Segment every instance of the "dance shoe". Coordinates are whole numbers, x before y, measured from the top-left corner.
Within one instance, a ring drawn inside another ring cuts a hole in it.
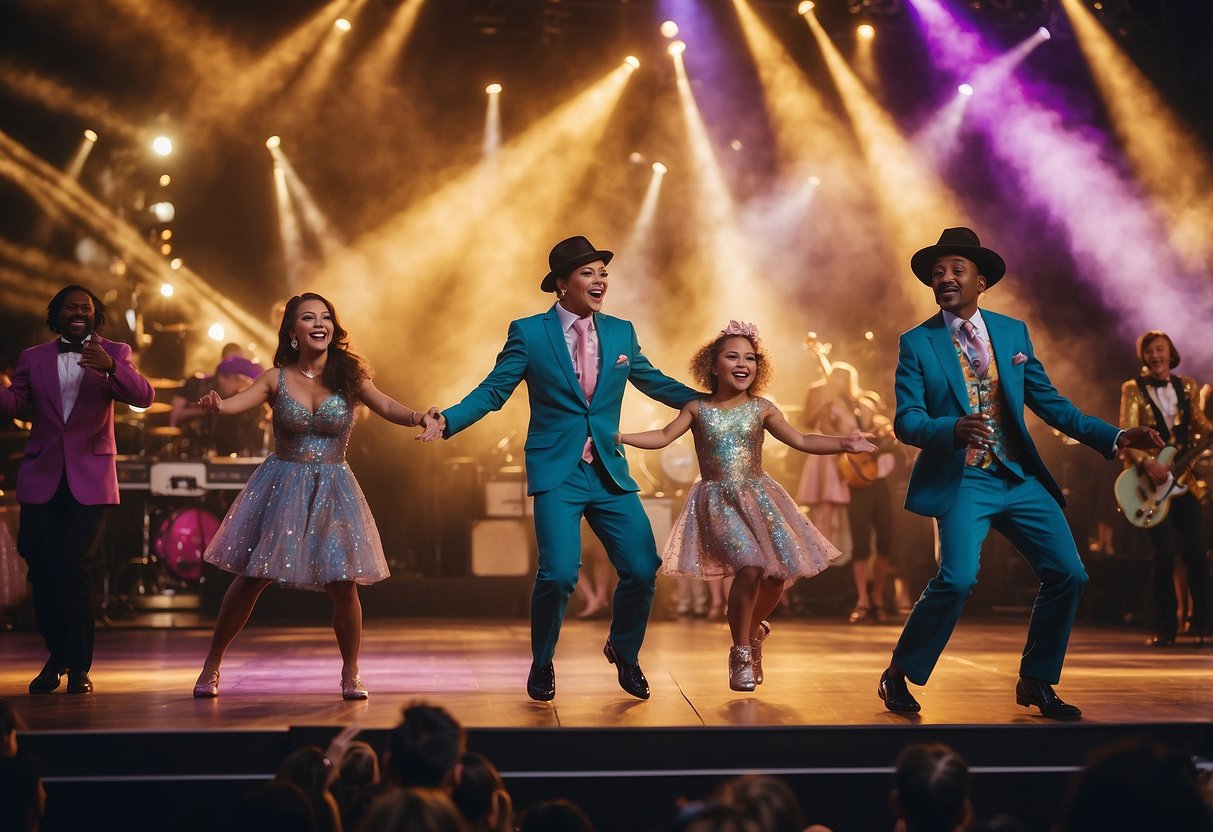
[[[771,632],[771,626],[768,621],[762,620],[759,625],[759,636],[750,639],[751,662],[753,671],[755,685],[761,685],[764,679],[762,663],[762,645]]]
[[[67,674],[68,680],[66,690],[67,694],[89,694],[93,692],[94,687],[87,671],[81,670],[74,670],[68,669]]]
[[[341,683],[342,699],[349,701],[365,700],[369,698],[369,692],[360,678],[356,676],[350,679],[342,679]]]
[[[883,672],[878,685],[878,696],[884,702],[886,709],[895,713],[910,714],[920,712],[920,705],[912,695],[909,690],[903,675],[889,668]]]
[[[555,694],[555,682],[554,665],[550,663],[544,666],[538,666],[532,662],[527,682],[527,693],[532,700],[541,701],[551,701]]]
[[[650,696],[650,691],[647,680],[638,664],[630,664],[618,659],[612,644],[609,638],[604,647],[604,654],[608,661],[616,666],[619,685],[626,693],[643,700],[647,700]]]
[[[1159,632],[1146,641],[1147,646],[1158,647],[1169,647],[1175,645],[1176,637],[1175,633]]]
[[[50,693],[58,688],[62,677],[68,670],[53,657],[51,657],[37,676],[29,683],[29,693],[34,694]]]
[[[198,679],[193,689],[193,694],[194,698],[214,698],[218,696],[219,688],[220,673],[218,670],[210,671],[203,670]]]
[[[729,669],[729,687],[735,691],[754,691],[756,684],[752,660],[751,648],[747,646],[734,646],[730,648],[728,665]]]
[[[1078,707],[1065,703],[1055,692],[1050,684],[1041,680],[1021,676],[1016,683],[1016,703],[1025,707],[1036,705],[1044,717],[1057,720],[1076,720],[1081,718],[1081,711]]]

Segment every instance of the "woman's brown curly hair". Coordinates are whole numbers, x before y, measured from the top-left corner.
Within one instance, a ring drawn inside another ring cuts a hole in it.
[[[340,324],[334,307],[328,299],[316,293],[306,292],[291,298],[285,306],[278,334],[278,343],[273,362],[275,368],[298,362],[300,353],[297,345],[292,346],[291,341],[294,326],[299,314],[299,307],[306,301],[313,300],[321,302],[329,312],[333,328],[325,367],[320,379],[324,387],[343,395],[352,403],[358,403],[358,391],[363,381],[372,377],[370,368],[361,357],[350,351],[347,331]]]
[[[744,338],[749,341],[757,357],[757,367],[755,377],[748,391],[751,395],[760,395],[769,382],[772,374],[772,369],[768,355],[758,342],[743,335],[722,334],[702,347],[690,361],[689,368],[692,378],[703,387],[714,393],[718,391],[718,379],[712,371],[721,352],[725,341],[735,337]]]

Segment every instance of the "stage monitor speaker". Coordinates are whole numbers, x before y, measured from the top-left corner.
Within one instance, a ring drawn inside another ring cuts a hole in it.
[[[485,483],[485,515],[489,517],[513,517],[533,515],[533,498],[527,495],[527,485],[525,479],[507,480],[490,481]]]
[[[520,576],[534,574],[536,555],[531,521],[524,519],[481,519],[473,522],[471,536],[471,573],[476,576]]]

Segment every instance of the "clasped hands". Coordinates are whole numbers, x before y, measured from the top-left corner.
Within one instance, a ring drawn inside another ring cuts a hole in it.
[[[419,423],[425,429],[414,439],[425,442],[431,442],[442,437],[446,427],[446,420],[437,406],[431,406],[421,417]]]
[[[877,451],[878,447],[870,441],[875,436],[873,433],[856,430],[841,438],[841,451],[848,453],[871,453]]]

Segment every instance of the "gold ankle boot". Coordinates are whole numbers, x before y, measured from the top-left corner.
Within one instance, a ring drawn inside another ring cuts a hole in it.
[[[734,646],[730,649],[729,660],[729,681],[731,689],[737,691],[752,691],[756,688],[750,647],[742,647]]]

